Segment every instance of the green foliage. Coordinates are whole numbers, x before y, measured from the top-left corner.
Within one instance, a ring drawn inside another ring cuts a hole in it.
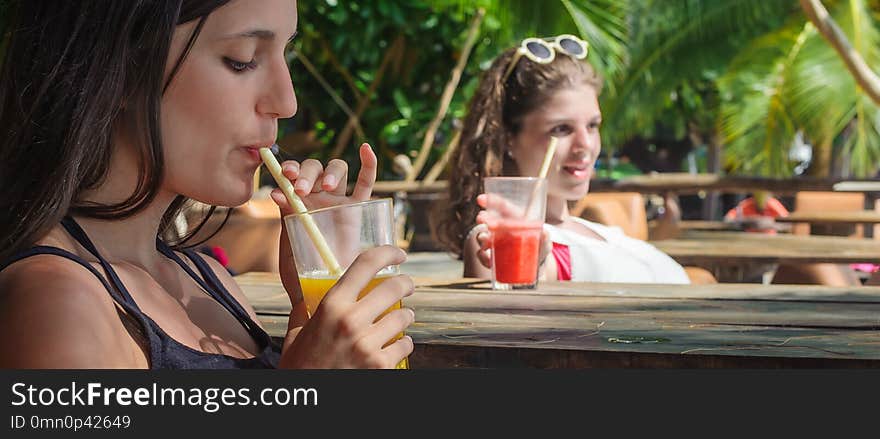
[[[569,0],[542,2],[527,0],[464,1],[458,0],[412,0],[405,2],[374,0],[351,2],[327,0],[299,3],[299,34],[292,49],[313,63],[316,70],[351,111],[356,111],[358,100],[365,96],[385,57],[389,57],[388,65],[360,120],[365,139],[354,135],[344,146],[341,157],[356,164],[356,146],[363,141],[370,141],[380,156],[380,179],[396,179],[389,166],[394,156],[402,153],[415,157],[425,135],[425,130],[437,111],[442,93],[460,56],[470,23],[480,6],[487,10],[477,42],[471,53],[446,117],[439,129],[426,168],[430,167],[441,155],[451,137],[454,119],[463,117],[480,74],[497,54],[528,36],[570,33],[584,36],[591,42],[590,59],[606,75],[618,74],[625,61],[625,47],[627,0]],[[349,116],[296,57],[292,57],[291,70],[300,105],[299,114],[282,127],[282,133],[314,131],[316,140],[324,144],[320,149],[309,151],[294,145],[281,145],[288,153],[302,158],[305,153],[324,160],[329,159]]]
[[[617,94],[608,96],[602,102],[607,126],[603,133],[603,143],[611,148],[636,135],[652,137],[657,126],[663,126],[673,131],[682,139],[688,131],[690,124],[705,132],[713,131],[718,112],[716,78],[720,76],[741,47],[752,38],[774,28],[784,16],[798,7],[787,0],[730,0],[726,1],[704,0],[650,0],[642,2],[634,2],[631,18],[633,25],[630,49],[631,62],[628,69],[619,81]]]
[[[853,78],[838,55],[808,21],[794,14],[781,29],[754,40],[742,50],[720,82],[725,98],[722,113],[722,130],[728,143],[728,163],[734,171],[775,176],[791,176],[794,163],[788,162],[787,153],[798,131],[802,131],[815,147],[831,148],[835,144],[841,144],[843,156],[849,157],[850,171],[857,176],[869,176],[876,172],[880,159],[880,133],[876,127],[878,108],[857,86]],[[870,66],[880,66],[880,32],[865,3],[859,0],[834,3],[828,2],[829,11],[852,44]]]
[[[880,162],[880,116],[876,105],[860,90],[836,53],[809,24],[797,2],[789,0],[557,0],[541,2],[530,0],[411,0],[406,2],[371,0],[356,2],[326,1],[300,2],[300,35],[294,44],[295,51],[310,60],[345,106],[355,111],[387,58],[387,65],[361,119],[364,139],[355,135],[343,145],[341,156],[356,164],[356,145],[367,140],[380,152],[380,179],[397,179],[388,164],[400,152],[414,157],[439,106],[441,94],[459,57],[468,27],[478,8],[487,10],[478,39],[432,149],[428,168],[439,158],[452,134],[452,121],[463,116],[480,74],[497,54],[525,37],[575,33],[590,42],[589,60],[607,79],[600,101],[605,122],[602,129],[604,149],[612,150],[635,136],[651,139],[660,133],[672,133],[676,139],[689,139],[699,151],[709,139],[723,139],[726,168],[732,172],[771,176],[791,176],[795,164],[788,159],[788,149],[799,132],[813,145],[838,148],[841,157],[851,158],[851,171],[858,176],[872,175]],[[289,152],[329,159],[348,119],[346,113],[296,57],[290,65],[300,104],[300,112],[284,130],[313,133],[323,147],[306,151],[288,144]],[[852,43],[873,69],[880,65],[880,0],[823,0]]]

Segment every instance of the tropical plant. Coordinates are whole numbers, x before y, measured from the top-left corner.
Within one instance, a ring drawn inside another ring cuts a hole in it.
[[[632,61],[617,94],[604,105],[607,123],[605,144],[614,145],[635,135],[651,135],[656,126],[672,126],[680,136],[690,132],[692,138],[717,138],[716,148],[725,147],[726,167],[730,172],[779,177],[793,175],[797,161],[789,158],[789,148],[800,135],[813,145],[813,161],[810,168],[815,175],[827,175],[833,157],[854,175],[865,176],[874,174],[880,161],[880,139],[876,106],[857,85],[839,57],[808,20],[795,2],[752,0],[683,0],[678,2],[652,1],[641,3],[633,11]],[[856,50],[875,71],[878,64],[878,32],[876,6],[863,0],[826,1],[832,15]]]
[[[454,0],[393,2],[385,0],[346,2],[329,1],[300,3],[300,35],[294,43],[291,70],[301,105],[299,114],[285,126],[281,144],[289,154],[301,157],[308,155],[325,159],[338,156],[352,161],[358,143],[369,140],[380,153],[380,179],[396,179],[390,164],[399,153],[414,157],[422,142],[428,122],[435,116],[442,91],[461,53],[467,28],[479,8],[486,10],[478,39],[452,98],[447,115],[436,135],[428,163],[434,163],[443,152],[453,133],[453,119],[461,118],[481,72],[500,51],[527,36],[575,33],[591,41],[590,60],[607,76],[619,75],[625,65],[627,49],[625,45],[628,2],[619,0],[562,0],[550,2],[487,0],[470,1]]]

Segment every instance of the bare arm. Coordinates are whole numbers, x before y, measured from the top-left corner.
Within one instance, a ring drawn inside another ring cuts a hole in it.
[[[96,368],[148,368],[148,359],[122,323],[111,298],[101,283],[90,273],[73,262],[51,256],[35,256],[6,268],[0,279],[0,367],[36,369],[49,368],[91,369]]]
[[[681,211],[678,202],[678,198],[677,194],[671,193],[667,193],[664,197],[664,212],[658,217],[655,228],[650,231],[650,239],[655,240],[671,239],[679,236],[681,232],[680,227]]]

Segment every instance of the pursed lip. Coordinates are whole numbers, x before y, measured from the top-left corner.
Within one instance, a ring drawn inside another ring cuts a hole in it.
[[[259,149],[265,147],[270,147],[275,141],[260,141],[247,145],[239,147],[242,149],[250,156],[256,161],[262,161],[259,153]]]

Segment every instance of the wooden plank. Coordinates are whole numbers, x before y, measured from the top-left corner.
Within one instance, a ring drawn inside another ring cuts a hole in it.
[[[819,236],[787,235],[769,235],[749,233],[686,231],[679,238],[649,242],[682,264],[721,263],[751,263],[808,262],[851,263],[866,262],[880,260],[880,240]]]
[[[645,175],[633,176],[617,180],[596,178],[591,181],[591,192],[609,192],[632,191],[648,194],[655,193],[673,192],[681,194],[694,194],[705,191],[717,191],[729,193],[748,193],[757,190],[766,190],[778,195],[789,195],[802,191],[832,191],[873,192],[880,191],[880,180],[859,180],[845,181],[806,177],[784,179],[738,176],[724,176],[712,174],[664,173],[656,173]],[[448,185],[447,180],[438,180],[424,186],[421,182],[379,181],[374,184],[374,193],[388,194],[400,191],[411,192],[445,192]]]
[[[417,320],[407,331],[417,345],[411,360],[412,367],[592,367],[596,366],[679,367],[878,367],[880,357],[880,287],[842,288],[810,286],[736,284],[691,286],[687,285],[597,284],[562,282],[543,282],[537,290],[491,291],[484,280],[462,279],[455,282],[417,278],[417,292],[403,301],[416,312]],[[236,277],[270,334],[281,338],[285,332],[289,304],[276,274],[250,273]]]
[[[747,284],[677,285],[541,281],[537,290],[516,290],[500,292],[493,292],[487,279],[460,279],[452,281],[446,279],[414,278],[417,293],[491,294],[505,296],[538,296],[542,295],[629,298],[748,300],[771,300],[782,301],[791,300],[815,302],[829,301],[859,303],[880,303],[880,286],[870,287],[834,287],[815,285],[769,285]],[[259,302],[264,304],[288,302],[287,295],[282,286],[278,273],[247,273],[234,277],[253,304]]]
[[[834,211],[812,212],[799,212],[795,211],[785,217],[776,218],[775,222],[794,223],[801,222],[815,224],[847,224],[851,225],[860,224],[880,224],[880,212],[876,211],[866,211],[856,211],[844,212]]]
[[[633,327],[614,321],[602,321],[589,328],[545,328],[469,322],[417,322],[407,330],[417,348],[411,360],[412,367],[507,367],[526,356],[532,357],[530,367],[588,367],[591,362],[615,354],[624,354],[630,362],[642,359],[644,367],[657,367],[651,359],[653,355],[672,365],[689,364],[694,367],[706,367],[719,361],[719,356],[730,357],[723,361],[725,367],[747,367],[755,363],[752,359],[763,358],[762,367],[810,367],[826,360],[839,360],[872,367],[880,366],[880,331],[842,331],[832,329],[743,326],[665,324],[652,327],[645,325]],[[286,317],[259,315],[261,320],[272,336],[281,336],[286,328]],[[450,363],[444,356],[458,356],[459,363]],[[482,358],[489,351],[503,359]],[[474,358],[462,363],[461,356]]]

